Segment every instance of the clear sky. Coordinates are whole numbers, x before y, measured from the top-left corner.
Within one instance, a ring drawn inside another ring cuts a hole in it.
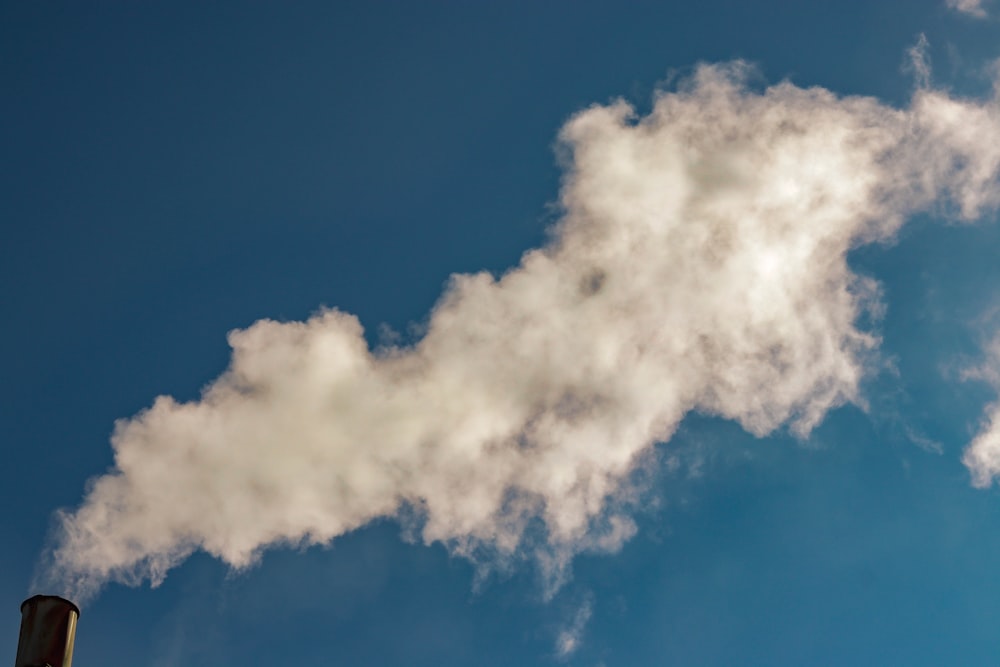
[[[0,659],[14,656],[20,603],[61,545],[62,572],[101,582],[112,579],[83,605],[74,665],[994,665],[1000,652],[1000,496],[987,485],[1000,468],[1000,437],[990,429],[1000,356],[989,351],[1000,325],[1000,111],[989,99],[1000,53],[1000,5],[987,2],[0,3]],[[231,363],[227,333],[272,320],[231,341],[243,350],[238,373],[195,403]],[[111,430],[169,395],[189,408],[164,407],[121,425],[116,466]],[[365,328],[322,319],[324,308],[349,313]],[[449,278],[484,271],[506,283]],[[633,105],[632,118],[614,117],[616,99]]]

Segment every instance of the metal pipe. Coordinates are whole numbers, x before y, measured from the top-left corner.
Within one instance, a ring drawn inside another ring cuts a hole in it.
[[[21,606],[22,615],[15,667],[71,667],[77,621],[80,613],[79,608],[70,601],[56,596],[37,595],[24,601]]]

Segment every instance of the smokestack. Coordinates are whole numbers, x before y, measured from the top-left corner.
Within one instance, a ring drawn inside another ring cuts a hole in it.
[[[15,667],[71,667],[77,621],[80,613],[78,607],[70,601],[57,596],[37,595],[24,601],[21,606],[22,618],[16,658]]]

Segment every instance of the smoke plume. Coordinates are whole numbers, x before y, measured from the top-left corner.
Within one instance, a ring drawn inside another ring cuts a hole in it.
[[[86,597],[108,581],[156,583],[195,550],[204,550],[235,568],[251,566],[268,546],[324,544],[379,517],[410,517],[421,539],[485,563],[533,559],[549,581],[558,583],[574,553],[617,550],[636,530],[628,511],[635,497],[631,478],[656,443],[668,441],[685,414],[695,411],[731,419],[761,437],[784,424],[803,437],[836,405],[860,402],[859,387],[879,340],[858,324],[860,315],[878,304],[878,284],[851,271],[846,254],[858,245],[890,239],[909,214],[932,207],[954,218],[971,219],[1000,202],[1000,108],[996,100],[966,100],[922,86],[905,109],[784,82],[761,90],[749,86],[747,65],[700,65],[686,82],[657,95],[650,114],[640,117],[624,100],[590,107],[571,117],[558,136],[565,172],[560,198],[562,214],[546,247],[529,251],[506,275],[454,275],[430,315],[425,336],[410,346],[371,350],[355,316],[327,309],[303,322],[260,321],[229,334],[232,363],[194,402],[180,403],[165,395],[114,429],[115,468],[92,481],[80,508],[61,514],[48,577],[74,598]]]

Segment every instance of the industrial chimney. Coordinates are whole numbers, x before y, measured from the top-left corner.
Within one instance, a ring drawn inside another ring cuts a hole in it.
[[[24,601],[21,606],[22,618],[16,658],[15,667],[71,667],[76,627],[80,609],[70,601],[56,596],[37,595]]]

